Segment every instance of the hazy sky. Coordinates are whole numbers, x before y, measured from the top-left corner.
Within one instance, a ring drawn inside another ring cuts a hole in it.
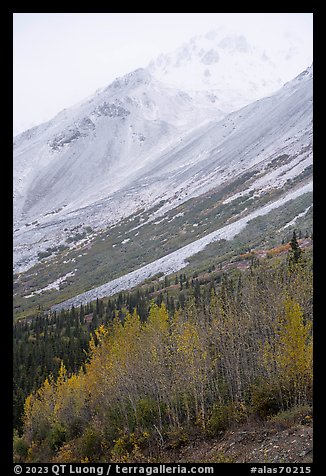
[[[13,17],[14,34],[13,43],[13,93],[14,134],[47,120],[64,108],[68,107],[94,93],[96,89],[106,86],[117,77],[148,64],[150,60],[162,53],[172,51],[195,35],[202,34],[220,26],[228,26],[246,34],[249,40],[268,46],[275,46],[286,38],[286,33],[299,36],[304,42],[306,49],[311,51],[312,62],[312,13],[240,13],[101,13],[15,13]]]

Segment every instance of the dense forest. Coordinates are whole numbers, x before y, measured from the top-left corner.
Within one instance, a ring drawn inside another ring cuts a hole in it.
[[[172,284],[165,278],[157,288],[149,286],[144,289],[58,313],[37,316],[29,321],[16,323],[14,330],[14,404],[15,420],[14,455],[16,461],[47,462],[154,461],[165,448],[178,446],[192,436],[207,438],[220,435],[232,424],[255,418],[265,419],[282,411],[312,403],[312,259],[309,253],[302,253],[294,239],[288,256],[253,261],[249,270],[226,273],[211,273],[205,280],[179,275]]]
[[[121,292],[114,298],[88,303],[87,305],[51,313],[45,313],[40,310],[35,317],[21,320],[14,323],[13,332],[14,343],[13,350],[14,390],[13,388],[14,403],[13,410],[14,428],[20,431],[22,426],[22,416],[26,397],[34,390],[38,389],[49,374],[57,378],[62,360],[68,372],[75,372],[83,365],[87,358],[87,353],[90,336],[94,334],[94,330],[101,324],[108,324],[118,317],[122,322],[127,311],[132,313],[136,310],[142,321],[148,317],[151,299],[158,305],[164,302],[171,316],[177,309],[184,308],[187,294],[194,295],[198,298],[201,287],[198,280],[194,277],[189,282],[185,275],[181,274],[173,280],[172,288],[173,292],[167,290],[170,286],[170,280],[166,277],[160,285],[151,285],[145,290],[138,289],[134,292]],[[220,282],[220,275],[212,278],[212,283]]]

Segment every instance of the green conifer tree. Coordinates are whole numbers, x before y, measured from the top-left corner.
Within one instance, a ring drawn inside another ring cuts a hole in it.
[[[289,252],[290,252],[290,264],[294,264],[298,263],[302,253],[302,251],[298,243],[295,230],[294,229],[292,238],[290,242],[290,246],[291,248]]]

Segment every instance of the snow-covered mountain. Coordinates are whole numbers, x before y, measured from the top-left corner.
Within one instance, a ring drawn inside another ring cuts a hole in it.
[[[110,86],[72,108],[63,111],[50,121],[21,134],[14,139],[14,211],[15,227],[19,227],[23,223],[32,222],[65,207],[64,214],[77,210],[111,194],[135,179],[139,170],[149,163],[155,163],[156,158],[169,144],[173,143],[186,132],[198,124],[223,115],[204,93],[193,97],[181,91],[168,88],[156,80],[143,68],[114,81]]]
[[[219,240],[231,240],[256,217],[263,216],[274,210],[280,210],[290,202],[312,191],[313,187],[311,170],[312,162],[312,84],[313,74],[312,66],[287,84],[278,92],[272,96],[256,102],[234,113],[219,121],[213,121],[209,127],[191,134],[183,145],[178,145],[160,168],[161,183],[165,179],[179,192],[178,199],[188,200],[190,196],[201,194],[210,189],[219,190],[230,178],[234,180],[255,169],[250,186],[246,182],[243,188],[235,194],[226,195],[223,204],[231,203],[241,197],[248,201],[256,198],[258,205],[246,213],[247,207],[241,210],[231,222],[176,250],[132,271],[54,306],[55,310],[77,305],[131,288],[158,273],[170,274],[187,266],[187,259],[202,250],[209,244]],[[168,216],[175,204],[170,198],[162,201],[162,206],[150,217],[147,223],[162,217],[169,223],[178,215]],[[258,199],[278,190],[284,190],[276,200],[271,199],[261,207]],[[310,204],[300,216],[305,214],[311,208]],[[179,165],[175,167],[176,160]]]
[[[310,64],[311,60],[300,37],[293,37],[288,34],[283,40],[277,35],[274,45],[261,46],[253,42],[241,33],[221,27],[204,35],[196,36],[172,53],[162,54],[149,64],[149,71],[158,79],[174,87],[192,91],[211,91],[212,96],[221,109],[230,112],[276,91],[286,82],[292,79]]]
[[[152,77],[148,70],[138,70],[116,81],[87,100],[68,110],[64,110],[49,122],[17,136],[14,141],[14,220],[15,224],[14,243],[15,250],[14,259],[17,272],[27,269],[37,261],[37,254],[52,246],[65,245],[74,230],[82,224],[100,230],[134,213],[155,208],[146,221],[152,221],[191,198],[220,187],[254,169],[257,178],[234,196],[226,196],[225,200],[231,201],[239,196],[253,192],[257,197],[271,189],[279,188],[308,169],[312,162],[312,66],[274,94],[227,115],[220,111],[205,92],[193,95],[166,86]],[[276,159],[282,155],[288,158],[280,163]]]

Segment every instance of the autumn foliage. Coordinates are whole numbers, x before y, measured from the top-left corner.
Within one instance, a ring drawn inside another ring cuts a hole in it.
[[[37,391],[28,396],[25,403],[23,436],[16,438],[16,459],[23,461],[85,462],[92,461],[147,461],[165,448],[176,446],[186,441],[193,432],[207,437],[217,436],[231,425],[255,415],[264,418],[297,405],[310,404],[312,397],[312,348],[311,269],[307,263],[294,273],[284,265],[261,265],[244,275],[231,279],[225,275],[219,289],[211,288],[209,300],[197,302],[191,297],[184,309],[169,315],[164,304],[160,306],[152,302],[147,320],[141,321],[136,312],[126,312],[123,321],[117,316],[110,325],[98,327],[90,341],[88,359],[85,369],[69,375],[62,363],[57,379],[49,376]]]

